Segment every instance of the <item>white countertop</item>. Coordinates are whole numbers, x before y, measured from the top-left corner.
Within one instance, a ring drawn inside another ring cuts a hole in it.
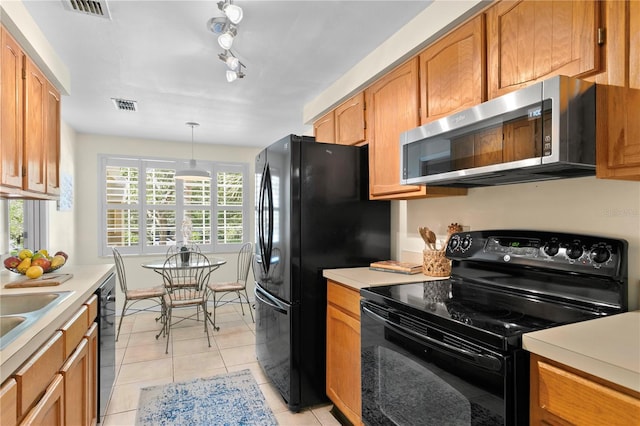
[[[531,352],[636,391],[640,392],[640,311],[634,311],[591,320],[523,334],[523,348]]]
[[[334,281],[344,284],[358,290],[363,288],[387,285],[407,283],[430,281],[447,279],[449,277],[430,277],[421,273],[415,274],[407,274],[378,271],[365,267],[355,268],[329,269],[323,271],[323,276]]]
[[[102,265],[80,266],[66,265],[57,272],[62,273],[73,274],[72,278],[67,281],[55,286],[8,289],[4,287],[7,283],[25,279],[24,276],[5,270],[0,271],[0,295],[43,293],[61,291],[70,291],[71,295],[41,317],[4,349],[0,353],[0,384],[18,369],[23,362],[51,337],[53,333],[69,319],[94,292],[99,286],[111,273],[115,273],[114,264],[104,264]]]

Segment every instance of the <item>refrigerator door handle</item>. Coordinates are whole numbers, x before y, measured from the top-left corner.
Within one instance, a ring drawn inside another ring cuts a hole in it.
[[[286,315],[287,311],[286,307],[283,307],[282,304],[275,300],[271,297],[263,290],[262,290],[256,285],[254,289],[254,294],[256,298],[261,302],[278,312]]]
[[[267,257],[267,248],[265,244],[265,206],[267,186],[267,181],[270,181],[270,175],[268,165],[265,163],[260,185],[258,205],[258,245],[260,253],[260,260],[261,267],[265,274],[268,274],[270,263]]]
[[[267,270],[271,265],[271,260],[273,245],[273,237],[274,223],[273,225],[274,212],[273,191],[272,186],[270,169],[267,163],[266,177],[267,204],[268,210],[268,233],[267,244],[266,248]]]

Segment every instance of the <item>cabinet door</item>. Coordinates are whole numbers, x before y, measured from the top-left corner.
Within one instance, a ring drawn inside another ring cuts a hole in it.
[[[335,128],[334,111],[332,111],[327,114],[321,118],[317,120],[314,124],[314,135],[317,142],[331,143],[335,143]]]
[[[420,70],[421,124],[446,116],[452,113],[478,104],[486,100],[485,90],[485,30],[484,15],[480,15],[437,41],[420,54]]]
[[[17,43],[2,26],[0,32],[0,39],[2,46],[0,66],[0,108],[1,112],[0,117],[0,184],[21,189],[22,185],[23,139],[23,123],[22,119],[23,91],[22,75],[24,54]]]
[[[59,175],[60,153],[60,96],[57,90],[47,81],[46,103],[45,108],[46,113],[45,122],[45,132],[44,136],[45,140],[46,164],[46,191],[48,195],[60,195],[60,179]]]
[[[47,88],[48,82],[42,73],[29,58],[26,59],[25,96],[25,127],[24,150],[24,162],[26,169],[26,175],[23,182],[23,190],[46,193],[46,176],[47,146],[45,140],[45,134],[47,95]]]
[[[361,415],[361,379],[360,374],[361,370],[360,363],[360,321],[329,304],[327,308],[327,347],[326,378],[326,392],[329,397],[346,417],[354,424],[360,423]]]
[[[98,325],[95,321],[84,336],[87,341],[89,354],[89,401],[88,412],[89,424],[97,424],[97,402],[98,390],[97,388],[98,384],[97,380],[98,366]]]
[[[83,339],[73,353],[67,360],[60,371],[64,379],[64,397],[65,405],[64,410],[65,424],[69,425],[86,426],[90,425],[89,420],[90,398],[91,396],[89,379],[90,377],[90,354],[87,340]]]
[[[426,196],[426,186],[416,186],[400,185],[400,134],[419,125],[418,59],[414,58],[381,78],[366,90],[367,116],[369,143],[370,199],[399,198],[413,198]]]
[[[599,1],[542,1],[530,0],[508,1],[504,0],[487,10],[488,76],[488,97],[494,98],[537,80],[560,74],[577,77],[593,74],[599,71],[600,47],[597,42],[597,33],[600,20]]]
[[[14,378],[10,378],[4,383],[0,389],[0,423],[4,426],[15,426],[17,423],[18,415],[17,402],[18,404],[17,384]]]
[[[47,388],[43,396],[38,403],[28,414],[21,423],[21,425],[32,425],[61,426],[66,425],[64,415],[64,386],[61,374],[56,374],[53,380]]]
[[[606,3],[607,37],[607,73],[595,80],[599,84],[596,89],[597,108],[596,112],[597,122],[596,148],[597,160],[596,172],[598,177],[634,180],[640,180],[640,121],[637,116],[640,109],[640,2],[636,1],[623,2],[611,1]]]
[[[335,124],[335,143],[345,145],[356,145],[366,141],[365,128],[365,105],[364,92],[361,92],[348,100],[336,108],[334,112]]]

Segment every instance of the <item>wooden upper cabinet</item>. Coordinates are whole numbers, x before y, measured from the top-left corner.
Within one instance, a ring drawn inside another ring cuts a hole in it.
[[[314,123],[314,135],[317,142],[333,143],[345,145],[355,145],[364,143],[366,141],[365,126],[365,99],[363,91],[344,102],[333,110],[323,116]]]
[[[60,113],[60,93],[49,83],[47,83],[45,115],[45,132],[44,130],[46,149],[45,147],[46,157],[46,193],[50,195],[56,196],[60,194],[60,178],[59,174],[60,154],[60,124],[61,120]]]
[[[335,126],[335,143],[345,145],[357,145],[366,141],[365,110],[365,101],[364,92],[360,92],[336,108],[334,112]]]
[[[421,125],[460,110],[474,106],[486,100],[485,73],[485,60],[486,56],[484,15],[480,15],[451,32],[424,50],[419,56],[420,68]]]
[[[596,145],[597,177],[633,180],[640,180],[640,120],[638,120],[640,108],[640,2],[636,1],[621,2],[611,1],[605,3],[603,11],[607,32],[606,72],[595,77],[597,104],[596,108],[597,126]]]
[[[583,77],[600,71],[600,47],[598,43],[598,30],[600,23],[600,1],[541,1],[531,0],[509,1],[504,0],[487,10],[488,98],[494,98],[538,80],[561,74],[576,77]]]
[[[22,107],[23,101],[23,84],[22,75],[24,54],[17,42],[11,37],[4,27],[0,27],[0,38],[2,46],[0,66],[0,108],[1,112],[0,117],[0,185],[22,189],[23,134]]]
[[[409,199],[435,196],[464,195],[467,191],[462,188],[442,188],[400,184],[400,137],[401,133],[419,126],[419,80],[418,76],[419,58],[415,57],[388,73],[365,90],[367,126],[367,138],[369,142],[370,199]]]
[[[47,88],[48,83],[43,74],[28,57],[26,61],[25,88],[25,120],[24,159],[26,170],[23,185],[24,190],[45,193],[46,188],[47,143],[45,138],[46,132],[46,109],[48,93]]]
[[[336,143],[335,134],[335,126],[334,111],[331,111],[324,116],[317,120],[314,124],[314,135],[316,142],[332,143]]]
[[[0,194],[8,194],[15,197],[43,199],[56,199],[60,192],[59,166],[60,162],[61,99],[58,91],[46,78],[43,73],[25,53],[3,25],[0,29],[2,46],[0,68],[0,103],[2,114],[0,114]]]
[[[369,137],[370,199],[395,198],[414,198],[426,196],[426,187],[418,186],[400,185],[400,133],[419,126],[419,111],[418,58],[414,58],[395,69],[366,89],[365,94],[367,106],[367,118]]]

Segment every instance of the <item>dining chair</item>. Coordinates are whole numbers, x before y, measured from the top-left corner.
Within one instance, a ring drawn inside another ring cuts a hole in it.
[[[128,289],[125,266],[121,255],[116,248],[112,248],[119,283],[121,291],[125,298],[121,315],[120,316],[116,339],[117,342],[118,340],[123,318],[128,315],[144,311],[151,311],[159,305],[161,309],[160,317],[156,318],[156,321],[160,320],[165,321],[164,317],[165,313],[163,297],[165,293],[165,289],[163,285],[145,288]],[[145,308],[131,308],[135,303],[143,301],[157,300],[157,305],[153,305]],[[128,309],[132,310],[127,314]]]
[[[243,306],[243,302],[247,304],[253,322],[255,322],[246,287],[249,269],[251,265],[253,256],[253,244],[249,242],[242,245],[238,253],[236,281],[227,282],[212,282],[208,284],[208,294],[213,302],[213,317],[212,324],[215,330],[220,330],[216,323],[216,308],[231,303],[240,303],[243,316],[245,315]],[[226,297],[231,295],[233,298]],[[208,315],[210,322],[212,320]]]
[[[204,330],[207,336],[209,348],[211,345],[206,317],[207,291],[207,285],[211,271],[209,259],[200,252],[190,252],[190,264],[182,262],[182,253],[178,252],[170,256],[165,260],[162,272],[166,292],[164,296],[164,301],[166,316],[163,333],[167,340],[165,353],[168,353],[168,349],[171,327],[195,316],[195,320],[199,320],[199,310],[202,309],[204,316]],[[195,308],[197,313],[181,318],[174,322],[174,309],[183,308]]]

